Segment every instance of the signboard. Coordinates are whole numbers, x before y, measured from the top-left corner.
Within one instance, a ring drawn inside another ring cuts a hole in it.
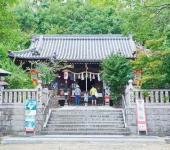
[[[35,130],[36,122],[36,118],[35,120],[36,116],[37,102],[37,100],[35,99],[27,99],[25,102],[25,131],[28,132],[34,132]]]
[[[36,125],[35,121],[35,117],[33,116],[26,116],[25,119],[25,131],[28,132],[34,132],[35,128],[35,123]]]
[[[137,120],[138,130],[138,134],[140,134],[140,132],[145,132],[147,134],[146,118],[144,103],[144,100],[142,99],[138,99],[136,100],[137,112]]]

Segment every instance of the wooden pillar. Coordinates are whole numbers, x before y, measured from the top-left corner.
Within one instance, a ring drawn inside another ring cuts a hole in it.
[[[86,72],[85,78],[86,80],[86,93],[87,91],[87,80],[88,76],[87,69],[88,71],[87,63],[85,64]]]

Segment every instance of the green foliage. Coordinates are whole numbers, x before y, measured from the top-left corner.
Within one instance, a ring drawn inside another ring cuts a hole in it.
[[[164,103],[165,103],[169,102],[169,98],[170,100],[169,96],[164,96],[163,99]]]
[[[113,102],[115,103],[120,99],[121,95],[124,90],[125,86],[130,78],[130,75],[132,70],[129,60],[121,56],[117,55],[113,55],[103,61],[102,66],[102,76],[107,85],[109,86],[111,90],[111,94]]]
[[[8,7],[8,3],[3,0],[1,0],[0,3],[0,43],[2,43],[8,45],[9,42],[11,46],[12,45],[15,45],[15,42],[18,40],[19,36],[18,38],[19,33],[18,35],[16,20],[15,22],[14,18],[10,12],[9,13]],[[14,37],[15,35],[15,39]]]
[[[22,68],[21,66],[16,66],[12,61],[7,58],[0,60],[0,68],[2,68],[12,73],[11,74],[11,75],[6,77],[5,79],[9,84],[8,88],[15,88],[13,89],[19,88],[17,89],[26,88],[33,88],[32,82],[30,77],[28,75]]]
[[[40,63],[36,64],[36,69],[40,72],[39,77],[41,80],[43,84],[49,84],[50,82],[54,80],[55,76],[55,75],[52,68],[48,65],[50,64],[44,63]]]
[[[143,91],[142,94],[144,98],[145,96],[145,98],[150,96],[150,92],[146,91]]]
[[[61,33],[70,34],[100,34],[115,33],[113,34],[121,33],[121,30],[120,25],[122,21],[118,15],[117,14],[115,8],[107,5],[106,7],[98,7],[94,5],[90,5],[89,3],[84,4],[76,2],[69,2],[63,5],[61,2],[53,1],[47,4],[49,5],[46,7],[41,6],[36,9],[32,6],[31,8],[30,3],[25,2],[16,7],[14,11],[17,17],[17,19],[20,24],[22,31],[27,32],[31,32],[44,34],[48,33],[53,34]]]
[[[47,84],[52,83],[50,82],[55,80],[54,79],[58,77],[58,75],[59,71],[63,70],[61,69],[72,68],[72,65],[69,65],[65,63],[62,61],[58,61],[54,59],[51,59],[50,61],[46,63],[44,62],[35,62],[34,65],[39,72],[40,72],[39,77],[42,81],[42,83],[46,85]]]
[[[7,51],[13,49],[18,49],[22,48],[25,43],[25,36],[22,36],[25,34],[22,34],[13,14],[10,10],[10,6],[16,2],[13,0],[0,0],[0,68],[2,68],[6,70],[11,72],[12,74],[6,78],[6,80],[9,84],[9,88],[31,88],[33,87],[32,82],[30,78],[23,70],[21,66],[16,66],[12,61],[7,58]]]
[[[137,59],[134,61],[132,63],[134,69],[139,69],[143,70],[142,77],[142,88],[169,88],[170,86],[170,69],[169,71],[170,65],[170,50],[165,50],[163,51],[157,51],[150,53],[147,57],[147,55],[143,53],[139,54]],[[143,67],[144,66],[146,67]]]
[[[70,0],[68,3],[64,4],[59,0],[44,0],[38,1],[22,0],[0,0],[0,56],[1,66],[8,71],[14,71],[15,76],[17,72],[22,72],[20,81],[14,80],[18,78],[13,77],[13,81],[8,79],[8,81],[17,87],[17,82],[22,82],[24,77],[28,82],[29,80],[20,67],[16,68],[11,61],[7,60],[7,50],[18,50],[22,49],[29,44],[28,39],[34,34],[106,34],[110,33],[115,34],[127,34],[132,33],[135,40],[153,51],[145,55],[146,54],[138,55],[137,59],[132,63],[134,69],[143,69],[142,82],[142,88],[161,88],[170,87],[170,49],[170,16],[169,18],[170,10],[170,4],[169,0],[145,0],[142,4],[140,0],[133,1],[131,0],[90,0],[83,3]],[[21,87],[27,86],[24,82]],[[114,79],[113,83],[117,83]],[[118,97],[119,93],[114,99]],[[15,4],[16,1],[20,2]],[[14,67],[14,70],[10,69]],[[110,78],[109,81],[112,81]]]
[[[128,33],[132,33],[137,41],[151,49],[155,50],[160,49],[164,49],[168,48],[168,44],[170,39],[169,32],[169,28],[170,16],[169,18],[170,10],[170,4],[169,0],[161,0],[163,1],[157,0],[148,0],[150,1],[145,1],[144,4],[140,4],[142,3],[136,1],[135,5],[126,9],[122,10],[121,15],[123,19],[124,17],[124,21],[122,25],[123,32],[127,34]]]

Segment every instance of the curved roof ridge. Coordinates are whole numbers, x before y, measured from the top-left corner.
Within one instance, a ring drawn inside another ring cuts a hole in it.
[[[47,35],[35,35],[31,38],[38,40],[41,36],[43,36],[43,39],[49,39],[47,38],[52,39],[56,39],[54,38],[59,39],[64,39],[62,38],[67,39],[112,39],[119,38],[117,39],[122,38],[128,38],[128,39],[131,37],[121,34],[55,34],[49,35],[51,34],[45,34]]]
[[[21,51],[14,51],[9,54],[10,57],[15,57],[13,56],[23,59],[40,59],[49,58],[54,54],[56,54],[56,59],[60,60],[79,61],[97,61],[102,60],[113,53],[114,54],[121,53],[121,55],[126,57],[127,58],[134,58],[133,54],[136,50],[135,43],[132,38],[131,36],[126,36],[118,34],[109,34],[87,35],[64,35],[58,34],[56,35],[38,35],[33,37],[32,42],[29,48],[25,50]]]

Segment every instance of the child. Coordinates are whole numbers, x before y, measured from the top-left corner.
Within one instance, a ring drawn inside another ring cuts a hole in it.
[[[84,101],[86,107],[88,104],[88,92],[85,92],[84,95]]]

